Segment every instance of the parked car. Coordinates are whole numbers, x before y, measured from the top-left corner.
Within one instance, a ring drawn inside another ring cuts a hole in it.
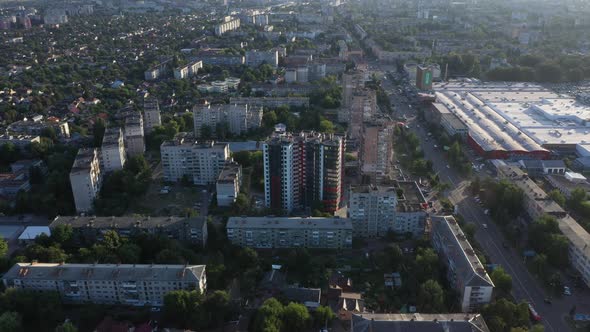
[[[540,321],[542,318],[537,312],[534,308],[531,303],[528,303],[529,312],[531,317],[534,321]]]
[[[569,296],[573,295],[572,294],[570,288],[568,286],[564,286],[564,295]]]

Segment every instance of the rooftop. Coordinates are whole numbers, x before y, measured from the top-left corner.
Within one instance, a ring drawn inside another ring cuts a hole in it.
[[[268,216],[266,217],[230,217],[227,223],[227,228],[246,228],[250,229],[254,228],[271,229],[338,229],[352,230],[352,223],[349,219],[336,217],[329,218],[315,217],[308,217],[304,218],[298,217],[278,217]]]
[[[205,265],[152,265],[144,264],[69,264],[47,263],[17,263],[2,277],[6,279],[49,280],[107,280],[111,281],[116,280],[124,281],[143,280],[184,281],[197,281],[201,279],[205,272]]]
[[[558,220],[558,224],[561,231],[567,238],[571,245],[575,246],[577,249],[581,251],[586,258],[590,257],[590,234],[571,217],[569,215],[564,218]]]
[[[580,103],[570,96],[558,94],[538,85],[525,83],[506,83],[496,82],[492,83],[454,81],[435,84],[435,89],[438,102],[444,105],[469,127],[471,136],[486,150],[511,150],[534,151],[544,150],[541,146],[562,145],[573,145],[590,143],[590,130],[584,125],[590,118],[590,107]]]
[[[235,180],[239,175],[241,167],[239,163],[233,162],[229,162],[224,165],[224,166],[217,180],[219,182],[233,183]]]
[[[493,283],[466,237],[457,222],[453,216],[432,216],[432,224],[433,232],[436,232],[442,239],[443,245],[450,249],[446,253],[453,262],[457,271],[464,271],[464,285],[479,286],[494,286]],[[452,247],[457,247],[462,250],[453,250]]]
[[[397,210],[401,212],[414,212],[419,210],[423,210],[426,206],[427,202],[418,184],[414,181],[397,181],[394,186],[402,190],[402,196],[398,198],[398,203]]]
[[[351,332],[436,332],[490,332],[483,318],[480,314],[470,314],[466,313],[454,314],[423,314],[419,313],[411,314],[372,314],[365,313],[361,314],[353,314]]]
[[[92,161],[97,157],[98,153],[97,149],[93,148],[82,148],[78,150],[78,153],[74,161],[71,171],[71,173],[75,173],[81,171],[90,170]]]
[[[59,225],[70,225],[74,228],[81,228],[85,227],[101,229],[104,228],[115,228],[126,229],[131,228],[150,229],[158,227],[169,226],[179,224],[187,224],[193,227],[200,229],[206,221],[206,217],[183,218],[175,217],[157,217],[129,216],[115,217],[75,216],[57,216],[49,226],[50,228],[54,228]]]
[[[175,138],[171,140],[164,141],[160,147],[171,147],[175,146],[184,147],[189,147],[202,149],[211,148],[215,148],[224,149],[229,144],[220,142],[210,141],[197,141],[191,134],[184,132],[180,132]]]
[[[102,148],[116,146],[118,147],[122,134],[121,128],[117,127],[110,127],[105,130],[105,131],[102,143]]]

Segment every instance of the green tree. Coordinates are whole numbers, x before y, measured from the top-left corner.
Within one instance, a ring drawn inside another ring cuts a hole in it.
[[[286,331],[298,332],[306,330],[310,321],[310,315],[307,309],[304,305],[297,303],[291,302],[284,308],[283,313],[283,325]]]
[[[71,225],[64,224],[60,224],[53,229],[51,233],[51,239],[57,243],[61,245],[63,245],[68,242],[73,238],[73,229]]]
[[[500,299],[483,307],[482,312],[486,322],[490,322],[490,330],[495,331],[505,331],[510,328],[519,327],[526,327],[529,323],[529,313],[527,304],[523,302],[519,304],[516,304],[506,299]]]
[[[273,332],[277,332],[281,331],[282,327],[282,317],[284,310],[283,305],[277,300],[273,298],[269,298],[258,308],[254,322],[254,331]]]
[[[250,206],[250,202],[249,201],[248,196],[243,193],[240,193],[236,198],[236,200],[232,205],[234,209],[237,213],[242,214],[249,210]]]
[[[512,280],[511,276],[507,273],[506,273],[502,267],[496,267],[491,274],[491,278],[497,288],[505,294],[509,294],[512,288]]]
[[[422,312],[429,313],[436,313],[445,311],[444,298],[444,292],[442,288],[438,282],[434,280],[430,279],[421,285],[419,291],[417,300],[418,306]]]
[[[439,273],[439,260],[438,256],[435,251],[431,248],[424,249],[420,248],[417,253],[415,262],[416,268],[415,273],[416,279],[419,283],[423,282],[427,280],[433,276],[437,276]]]
[[[0,238],[0,257],[5,257],[8,251],[8,244],[6,240],[3,239],[5,238]]]
[[[274,126],[278,123],[278,119],[277,114],[273,111],[269,111],[263,114],[262,123],[263,127],[270,129],[274,128]]]
[[[230,312],[230,299],[229,294],[225,291],[219,290],[215,290],[214,292],[208,295],[204,303],[205,310],[206,310],[210,318],[209,320],[217,326],[221,326],[227,317]]]
[[[56,332],[78,332],[78,329],[70,322],[66,322],[56,328],[55,331]]]
[[[141,248],[137,245],[133,243],[125,243],[119,246],[117,250],[120,261],[125,264],[136,264],[140,263],[141,257]]]
[[[319,130],[324,133],[334,133],[334,124],[330,121],[326,119],[322,120],[321,119]]]
[[[548,193],[549,197],[552,199],[561,206],[564,207],[565,207],[566,199],[565,197],[559,190],[555,189]]]
[[[20,316],[17,312],[4,312],[0,317],[0,332],[18,332],[22,331],[22,320]]]
[[[335,319],[335,314],[334,314],[329,306],[319,306],[314,312],[313,314],[314,326],[319,327],[326,327],[330,325],[331,325],[331,321]]]

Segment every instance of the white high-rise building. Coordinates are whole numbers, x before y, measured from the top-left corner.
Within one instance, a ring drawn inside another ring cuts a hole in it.
[[[76,303],[118,304],[133,306],[162,306],[165,295],[171,291],[182,290],[196,290],[204,294],[207,286],[205,270],[206,265],[180,265],[104,264],[75,264],[53,263],[16,263],[3,277],[4,287],[38,291],[56,291],[65,302]]]
[[[204,185],[215,184],[221,171],[230,157],[229,145],[226,143],[217,143],[213,141],[198,142],[185,133],[181,133],[175,139],[163,142],[160,148],[162,161],[163,175],[165,181],[179,181],[186,177],[193,183],[197,185]]]
[[[74,198],[75,206],[78,213],[88,212],[92,210],[94,199],[98,196],[102,183],[102,173],[100,168],[99,153],[98,149],[90,149],[86,148],[79,150],[69,175],[70,177],[71,187]]]
[[[106,172],[110,172],[123,169],[126,160],[126,156],[123,132],[120,127],[112,127],[105,130],[101,148],[101,162],[102,160],[101,168]]]
[[[155,127],[161,125],[161,116],[159,106],[157,99],[149,97],[144,100],[144,126],[145,134],[149,134],[153,129]]]

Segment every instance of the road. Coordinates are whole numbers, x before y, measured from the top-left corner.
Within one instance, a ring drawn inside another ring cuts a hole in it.
[[[420,138],[425,157],[433,162],[433,168],[439,175],[440,179],[450,183],[451,187],[445,195],[454,205],[458,206],[458,211],[467,222],[475,223],[477,227],[475,238],[492,263],[501,265],[512,277],[513,281],[512,294],[516,300],[530,302],[541,316],[545,330],[557,332],[570,330],[564,319],[574,304],[580,313],[580,308],[588,308],[588,290],[576,290],[572,296],[553,299],[551,304],[544,303],[544,299],[549,297],[533,276],[528,271],[521,256],[512,248],[507,249],[503,247],[504,237],[500,230],[485,213],[483,209],[471,196],[468,190],[469,181],[458,174],[454,169],[449,167],[444,155],[440,148],[435,148],[433,140],[428,140],[426,129],[417,121],[414,109],[409,106],[407,100],[392,84],[389,80],[383,80],[383,87],[390,95],[397,117],[406,117],[405,123]]]

